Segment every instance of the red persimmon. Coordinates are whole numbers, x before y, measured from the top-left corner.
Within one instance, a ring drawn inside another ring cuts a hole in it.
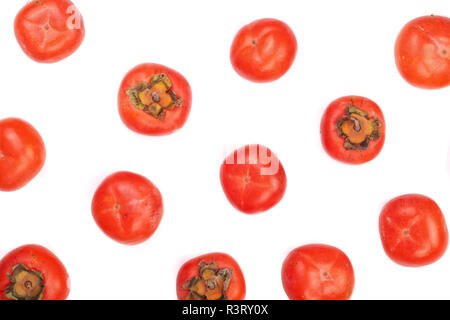
[[[230,203],[237,209],[244,213],[251,214],[259,213],[268,210],[277,204],[282,198],[286,190],[287,180],[285,172],[283,167],[277,156],[269,149],[260,145],[248,145],[236,150],[226,158],[221,166],[220,173],[220,177],[223,190]]]
[[[445,253],[448,243],[448,232],[444,216],[439,207],[433,200],[425,196],[416,194],[407,194],[393,199],[386,204],[383,208],[379,218],[379,228],[382,244],[387,255],[395,262],[401,265],[412,267],[417,267],[427,265],[436,261]]]
[[[410,84],[420,88],[429,89],[436,89],[445,87],[450,85],[450,18],[441,16],[436,16],[430,15],[417,18],[407,23],[400,32],[396,40],[395,47],[395,58],[397,67],[402,77]]]
[[[181,128],[186,122],[190,112],[192,100],[192,95],[190,86],[186,79],[176,71],[162,65],[150,63],[135,66],[124,78],[121,84],[118,97],[118,106],[121,119],[128,128],[138,133],[156,136],[169,134],[176,130]]]
[[[45,162],[46,154],[44,143],[38,132],[28,123],[20,119],[14,118],[0,119],[0,191],[13,191],[21,188],[31,181],[41,170]]]
[[[109,176],[100,184],[95,193],[92,202],[92,214],[97,224],[104,233],[111,238],[123,244],[132,245],[140,243],[151,237],[159,225],[163,214],[163,201],[159,190],[153,183],[143,176],[129,172],[118,172]]]
[[[210,253],[192,259],[183,264],[178,273],[176,284],[177,295],[179,300],[242,300],[245,298],[246,288],[244,276],[238,263],[229,255],[222,253]]]
[[[0,260],[0,300],[65,300],[69,294],[70,288],[70,278],[62,262],[49,250],[39,245],[25,245],[14,250],[9,253]]]
[[[235,37],[231,47],[230,57],[232,65],[238,74],[247,79],[256,82],[268,82],[276,80],[285,74],[294,62],[297,52],[297,41],[295,35],[288,25],[281,21],[274,19],[259,19],[241,28]]]
[[[38,1],[29,1],[19,12],[16,17],[14,29],[17,41],[25,53],[32,59],[38,62],[45,63],[53,63],[61,60],[73,54],[80,46],[84,38],[85,32],[83,18],[78,10],[70,0],[40,0]]]
[[[332,246],[319,244],[312,244],[299,247],[290,252],[283,263],[282,270],[282,281],[284,289],[290,300],[346,300],[350,298],[353,291],[355,279],[352,265],[348,257],[340,250]]]
[[[365,163],[375,158],[380,152],[384,144],[385,138],[385,123],[383,113],[376,103],[366,98],[357,96],[346,96],[333,101],[326,110],[322,118],[321,125],[321,136],[322,144],[326,152],[333,158],[339,161],[349,164],[360,164]]]

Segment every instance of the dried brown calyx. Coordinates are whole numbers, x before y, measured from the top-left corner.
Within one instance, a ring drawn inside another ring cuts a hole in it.
[[[153,76],[150,82],[141,82],[130,88],[126,92],[132,104],[137,108],[158,119],[163,120],[164,115],[167,110],[171,110],[175,107],[182,107],[182,98],[177,96],[173,89],[171,80],[169,78],[166,74],[160,73]]]
[[[348,150],[366,150],[371,142],[380,138],[380,134],[379,129],[382,125],[378,119],[368,117],[368,113],[352,105],[348,105],[344,117],[339,119],[337,123],[337,129],[339,137],[345,138],[344,147]]]
[[[188,280],[183,286],[183,288],[190,291],[185,300],[227,300],[226,292],[232,277],[232,270],[226,268],[220,269],[216,263],[212,262],[208,264],[204,261],[201,261],[198,266],[199,270],[199,276],[196,276]]]
[[[13,267],[13,271],[12,275],[8,273],[8,277],[11,282],[5,290],[5,294],[8,299],[15,300],[41,300],[42,298],[45,286],[43,283],[44,282],[43,275],[39,272],[35,270],[29,270],[26,266],[22,264],[18,264]]]

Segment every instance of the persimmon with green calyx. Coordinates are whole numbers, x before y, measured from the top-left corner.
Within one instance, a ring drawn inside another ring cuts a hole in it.
[[[349,164],[361,164],[369,161],[375,158],[379,153],[384,145],[385,137],[385,123],[383,114],[380,108],[372,101],[366,98],[357,96],[346,96],[333,101],[326,110],[322,118],[321,125],[321,136],[322,144],[326,152],[333,158],[339,161]]]
[[[49,250],[39,245],[25,245],[14,250],[3,257],[0,261],[0,300],[63,300],[67,298],[70,290],[70,278],[62,262]]]
[[[120,87],[118,98],[118,106],[121,119],[128,128],[140,134],[157,136],[169,134],[182,127],[186,122],[190,112],[192,101],[192,95],[190,86],[186,79],[176,71],[162,65],[150,63],[146,63],[137,66],[130,71],[124,78]]]
[[[177,295],[179,300],[244,300],[246,289],[244,276],[237,262],[229,255],[222,253],[210,253],[187,261],[180,269],[177,278]]]

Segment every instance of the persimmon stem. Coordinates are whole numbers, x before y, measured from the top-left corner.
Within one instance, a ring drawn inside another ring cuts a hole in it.
[[[41,300],[42,298],[45,286],[43,283],[44,281],[43,277],[41,273],[35,270],[31,270],[22,264],[14,265],[12,274],[8,274],[8,278],[10,279],[10,283],[5,290],[5,294],[8,299],[15,300]]]
[[[356,132],[359,132],[361,129],[361,125],[358,119],[354,117],[352,117],[348,118],[354,122],[354,127],[353,127]]]
[[[183,286],[183,288],[190,291],[185,300],[227,300],[226,292],[232,277],[232,270],[227,268],[219,269],[219,266],[215,263],[211,261],[208,265],[205,261],[201,261],[198,266],[199,270],[199,276],[195,276],[187,281]]]
[[[151,78],[150,82],[143,81],[135,85],[126,91],[131,103],[137,108],[162,121],[164,118],[164,114],[175,107],[181,107],[183,101],[181,97],[178,97],[173,88],[172,82],[166,74],[160,73],[161,74],[156,74]]]
[[[369,147],[370,142],[379,139],[380,135],[379,130],[381,123],[375,118],[369,118],[368,113],[350,104],[346,109],[345,115],[337,121],[336,128],[337,128],[338,136],[344,138],[344,148],[348,150],[365,150]]]

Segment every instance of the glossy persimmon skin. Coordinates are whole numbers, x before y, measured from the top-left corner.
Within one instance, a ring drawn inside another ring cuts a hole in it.
[[[100,229],[108,236],[117,242],[128,245],[133,245],[141,243],[150,238],[154,233],[159,225],[163,215],[163,202],[161,194],[157,187],[148,179],[140,175],[129,172],[124,171],[114,173],[106,178],[97,189],[92,200],[92,213],[95,220]]]
[[[396,40],[395,47],[395,59],[397,67],[402,77],[409,83],[414,86],[425,89],[438,89],[450,85],[450,18],[441,16],[437,16],[432,15],[417,18],[407,23],[400,32]]]
[[[373,160],[381,151],[384,145],[385,139],[386,126],[383,113],[378,105],[374,102],[367,98],[359,96],[345,96],[335,100],[328,106],[323,115],[320,128],[322,146],[329,156],[336,160],[347,164],[356,165],[362,164]],[[368,113],[370,118],[377,118],[381,125],[378,130],[380,134],[379,139],[371,141],[366,150],[347,150],[344,146],[344,138],[338,136],[337,124],[338,120],[344,116],[348,105],[353,105]]]
[[[261,213],[270,209],[280,202],[285,193],[287,185],[287,178],[283,167],[277,156],[269,149],[260,145],[248,145],[236,150],[225,159],[221,166],[220,173],[220,177],[222,188],[228,200],[235,208],[244,213],[249,214]],[[272,165],[272,161],[278,161],[278,169],[274,172],[266,172],[270,174],[263,174],[265,169],[269,170]],[[260,154],[260,150],[270,158],[271,162],[262,161]],[[244,155],[242,163],[238,160],[240,154]],[[251,148],[255,153],[250,152]]]
[[[345,300],[350,299],[354,286],[355,279],[352,265],[348,257],[340,250],[332,246],[320,244],[312,244],[296,248],[289,253],[284,262],[282,268],[282,281],[284,289],[290,300]]]
[[[20,264],[25,265],[28,269],[37,271],[42,273],[45,287],[43,293],[42,300],[64,300],[68,297],[70,290],[70,278],[65,267],[55,254],[41,246],[32,244],[20,247],[13,250],[4,256],[0,261],[0,300],[10,300],[5,295],[5,290],[11,282],[8,276],[13,274],[13,267]]]
[[[85,31],[83,19],[78,10],[70,0],[40,0],[38,1],[29,1],[18,13],[15,20],[14,27],[16,38],[20,46],[27,56],[37,62],[44,63],[54,63],[64,59],[73,54],[80,46],[83,41],[85,35]]]
[[[120,116],[124,124],[133,131],[140,134],[154,136],[168,135],[183,127],[189,116],[192,103],[192,94],[190,86],[187,80],[178,72],[163,65],[151,63],[145,63],[137,66],[128,72],[122,81],[119,91],[118,98],[118,107]],[[168,110],[163,120],[158,119],[135,107],[130,100],[126,92],[129,89],[139,83],[145,81],[149,82],[154,74],[166,73],[172,83],[174,92],[183,99],[182,107],[176,107],[172,110]]]
[[[244,300],[246,293],[246,287],[244,275],[239,265],[234,258],[227,254],[223,253],[211,253],[202,255],[185,262],[181,267],[178,273],[176,283],[176,289],[178,300],[185,300],[190,291],[183,288],[183,286],[188,280],[196,276],[199,276],[199,264],[202,260],[208,264],[212,262],[216,263],[219,267],[221,269],[227,268],[233,271],[231,280],[227,290],[225,293],[229,301],[230,300]]]
[[[448,245],[448,231],[444,215],[438,205],[431,199],[425,196],[417,194],[408,194],[391,199],[382,209],[379,219],[379,230],[382,243],[384,250],[391,260],[401,265],[411,267],[418,267],[427,265],[433,263],[442,257],[446,250]]]
[[[295,35],[289,26],[285,23],[279,20],[266,18],[257,20],[241,28],[235,37],[231,46],[230,57],[232,65],[237,73],[248,80],[256,82],[268,82],[276,80],[283,76],[287,72],[294,62],[298,48],[297,41]]]
[[[41,170],[44,165],[46,157],[46,152],[44,143],[38,131],[30,124],[22,119],[14,118],[7,118],[0,121],[0,191],[15,191],[27,185]]]

